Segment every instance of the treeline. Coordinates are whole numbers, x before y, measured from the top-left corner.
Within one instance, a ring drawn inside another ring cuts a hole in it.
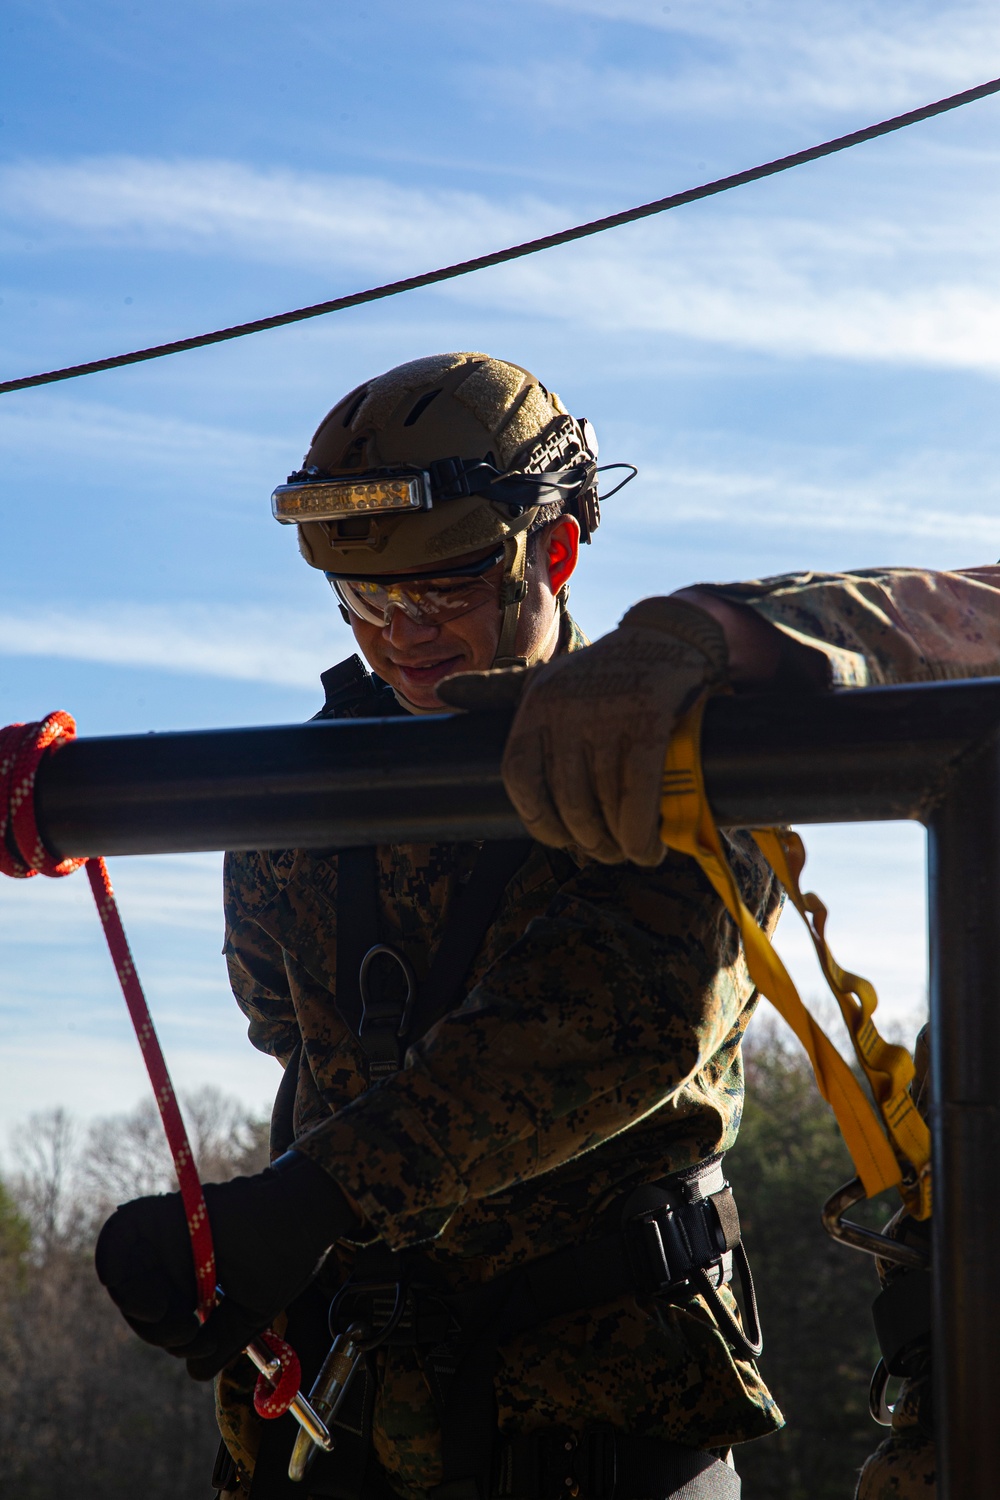
[[[183,1365],[137,1339],[114,1309],[93,1271],[93,1246],[101,1224],[117,1203],[140,1194],[173,1190],[176,1182],[153,1102],[128,1115],[98,1120],[84,1133],[60,1110],[32,1119],[13,1142],[14,1169],[0,1187],[0,1495],[9,1500],[207,1500],[217,1443],[211,1387],[190,1381]],[[204,1179],[219,1180],[266,1166],[266,1125],[215,1090],[207,1090],[184,1100],[184,1114]]]
[[[785,1415],[787,1426],[777,1436],[736,1449],[737,1466],[743,1478],[744,1500],[851,1500],[861,1465],[886,1434],[868,1414],[868,1388],[878,1354],[869,1308],[879,1288],[873,1258],[833,1242],[820,1223],[821,1206],[835,1189],[856,1175],[831,1113],[818,1094],[809,1063],[786,1029],[766,1014],[754,1021],[747,1056],[746,1110],[737,1146],[727,1159],[758,1294],[765,1341],[759,1368]],[[887,1196],[852,1211],[851,1218],[879,1229],[899,1204]]]
[[[98,1228],[115,1204],[140,1193],[170,1190],[174,1185],[158,1119],[151,1104],[129,1115],[98,1121],[85,1133],[61,1112],[33,1119],[15,1142],[15,1166],[0,1186],[0,1493],[13,1500],[211,1500],[210,1474],[217,1443],[210,1388],[190,1382],[182,1366],[135,1338],[113,1309],[93,1273],[92,1249]],[[831,1243],[818,1222],[823,1199],[852,1173],[849,1159],[803,1058],[759,1021],[748,1059],[747,1107],[739,1145],[728,1160],[758,1290],[766,1341],[761,1367],[789,1423],[781,1435],[736,1450],[746,1500],[849,1500],[860,1464],[882,1435],[867,1415],[867,1385],[876,1356],[869,1312],[877,1281],[869,1259]],[[186,1112],[202,1173],[209,1181],[259,1169],[265,1162],[266,1125],[212,1090],[186,1100]]]

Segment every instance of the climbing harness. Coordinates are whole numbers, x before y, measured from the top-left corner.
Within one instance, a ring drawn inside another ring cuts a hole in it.
[[[56,860],[46,849],[37,825],[34,808],[34,783],[40,760],[53,745],[75,738],[75,720],[61,710],[36,723],[16,724],[0,729],[0,873],[16,878],[63,877],[85,866],[113,963],[137,1037],[169,1145],[181,1193],[194,1260],[199,1320],[204,1322],[218,1301],[214,1251],[208,1212],[183,1119],[122,924],[104,858]],[[272,1419],[290,1410],[312,1441],[326,1450],[332,1446],[328,1431],[299,1390],[299,1360],[290,1345],[269,1329],[248,1345],[246,1352],[260,1373],[253,1400],[259,1416]]]
[[[695,858],[735,921],[741,936],[751,979],[793,1029],[809,1055],[820,1092],[831,1106],[855,1166],[857,1178],[833,1195],[824,1212],[824,1224],[835,1238],[883,1258],[912,1266],[915,1252],[896,1241],[844,1221],[841,1215],[850,1204],[896,1186],[910,1215],[921,1221],[931,1214],[930,1134],[908,1090],[914,1075],[913,1059],[905,1048],[885,1042],[874,1025],[877,996],[869,982],[838,967],[825,940],[826,909],[815,895],[802,893],[799,880],[806,856],[799,836],[787,829],[773,828],[749,830],[806,924],[826,979],[848,1027],[857,1060],[874,1097],[875,1110],[849,1067],[804,1005],[788,973],[769,940],[742,901],[705,793],[700,754],[701,727],[707,694],[688,711],[676,729],[667,752],[662,789],[662,842]]]
[[[595,1453],[608,1454],[613,1435],[586,1432],[572,1462],[566,1456],[567,1433],[535,1433],[530,1452],[499,1438],[493,1386],[493,1369],[503,1343],[558,1316],[632,1295],[658,1305],[703,1299],[736,1359],[754,1359],[763,1348],[753,1285],[734,1198],[718,1157],[664,1179],[625,1190],[583,1241],[531,1260],[458,1293],[440,1283],[440,1272],[417,1251],[394,1255],[380,1244],[356,1250],[351,1278],[334,1296],[328,1313],[332,1344],[324,1357],[313,1354],[309,1400],[336,1436],[336,1482],[304,1432],[297,1436],[282,1474],[276,1450],[283,1446],[279,1432],[269,1435],[260,1486],[269,1497],[310,1475],[310,1490],[322,1495],[328,1478],[340,1494],[360,1493],[368,1454],[374,1383],[369,1357],[381,1346],[415,1348],[434,1397],[443,1433],[444,1481],[439,1500],[460,1500],[461,1486],[475,1483],[478,1495],[546,1495],[550,1451],[562,1484],[566,1471],[586,1469],[594,1496],[614,1491],[597,1485]],[[337,849],[337,1009],[365,1057],[369,1087],[401,1067],[407,1046],[462,1002],[469,974],[510,881],[529,856],[531,839],[484,842],[465,881],[458,882],[425,979],[419,981],[401,949],[385,941],[379,915],[377,851],[370,847]],[[327,696],[322,718],[402,712],[393,697],[355,656],[322,674]],[[704,1489],[704,1495],[727,1495],[736,1476],[711,1455],[637,1439],[661,1493],[674,1492],[684,1464],[700,1464],[717,1487]],[[285,1071],[289,1097],[276,1101],[271,1149],[286,1149],[291,1139],[291,1097],[298,1068],[293,1060]],[[737,1273],[746,1317],[742,1326],[720,1294]],[[616,1462],[628,1466],[631,1438],[617,1434]]]
[[[357,1251],[353,1276],[333,1297],[328,1316],[333,1343],[311,1389],[309,1398],[336,1434],[337,1494],[362,1493],[364,1467],[370,1447],[373,1375],[367,1357],[379,1347],[415,1349],[437,1409],[442,1433],[443,1479],[434,1500],[547,1497],[564,1491],[550,1489],[551,1465],[559,1465],[559,1486],[568,1472],[589,1475],[588,1499],[614,1494],[613,1480],[592,1465],[597,1450],[614,1441],[619,1465],[642,1459],[663,1482],[653,1491],[618,1488],[618,1494],[671,1493],[689,1478],[682,1464],[704,1477],[704,1496],[727,1496],[736,1477],[709,1454],[595,1427],[579,1434],[544,1428],[524,1440],[499,1435],[493,1382],[500,1349],[514,1338],[563,1315],[637,1296],[654,1308],[705,1298],[736,1359],[754,1359],[762,1347],[752,1282],[741,1241],[738,1213],[718,1156],[657,1182],[630,1189],[605,1211],[599,1231],[590,1238],[517,1265],[484,1282],[454,1291],[418,1249],[395,1253],[380,1243]],[[295,1483],[310,1474],[310,1493],[321,1494],[334,1469],[300,1433],[292,1448],[286,1474]],[[735,1263],[748,1313],[744,1329],[718,1294],[731,1279]],[[263,1494],[277,1500],[276,1463],[271,1454]]]

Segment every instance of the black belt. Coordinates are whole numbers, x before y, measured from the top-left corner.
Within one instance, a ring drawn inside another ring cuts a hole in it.
[[[557,1500],[578,1495],[583,1500],[682,1500],[739,1500],[742,1485],[736,1471],[709,1453],[673,1443],[619,1432],[604,1425],[588,1428],[580,1440],[570,1430],[550,1429],[501,1442],[492,1494],[495,1500]]]
[[[761,1343],[749,1269],[739,1241],[739,1222],[719,1157],[659,1182],[638,1187],[623,1203],[620,1227],[597,1239],[558,1251],[502,1275],[473,1293],[480,1302],[461,1309],[462,1293],[454,1300],[460,1317],[464,1317],[463,1337],[458,1349],[446,1349],[445,1382],[437,1382],[441,1413],[444,1483],[432,1492],[433,1500],[484,1500],[489,1493],[497,1434],[493,1377],[500,1347],[515,1335],[565,1312],[614,1300],[627,1292],[682,1301],[699,1294],[706,1296],[720,1320],[720,1332],[743,1358],[760,1351]],[[731,1251],[736,1250],[752,1334],[747,1338],[717,1293],[728,1277]],[[435,1350],[431,1352],[426,1369],[434,1387]],[[617,1490],[623,1500],[632,1500],[624,1489]]]

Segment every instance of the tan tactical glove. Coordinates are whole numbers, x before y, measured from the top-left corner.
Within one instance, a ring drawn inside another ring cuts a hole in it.
[[[724,685],[728,653],[722,627],[702,609],[674,598],[652,598],[628,610],[617,629],[585,649],[558,657],[541,667],[456,677],[441,685],[440,698],[457,706],[473,708],[512,700],[521,687],[520,703],[507,743],[502,768],[506,789],[530,834],[542,842],[560,847],[574,845],[599,862],[657,865],[666,851],[659,837],[661,784],[666,747],[678,718],[704,688]]]

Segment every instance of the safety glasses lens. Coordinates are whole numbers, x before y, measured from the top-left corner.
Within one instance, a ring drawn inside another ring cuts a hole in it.
[[[479,578],[441,578],[409,583],[382,584],[372,581],[335,579],[330,580],[339,598],[354,615],[369,623],[384,627],[395,609],[402,609],[409,618],[422,623],[442,623],[497,600],[496,580],[491,573]]]

